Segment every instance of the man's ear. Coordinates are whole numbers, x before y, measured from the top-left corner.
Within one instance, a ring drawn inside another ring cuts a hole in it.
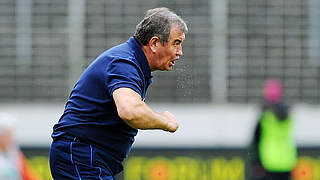
[[[153,36],[149,41],[149,47],[151,48],[152,52],[154,52],[155,54],[157,47],[158,47],[160,42],[160,38],[156,36]]]

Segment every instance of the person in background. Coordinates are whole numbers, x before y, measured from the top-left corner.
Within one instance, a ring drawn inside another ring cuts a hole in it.
[[[253,141],[250,148],[249,155],[249,159],[252,163],[252,180],[290,180],[291,172],[295,166],[297,159],[297,149],[293,135],[293,123],[290,116],[288,107],[282,100],[282,85],[280,81],[276,79],[269,79],[264,82],[263,91],[264,103],[255,131]]]
[[[26,159],[24,155],[16,143],[14,135],[15,133],[15,119],[12,115],[4,113],[0,113],[0,180],[41,180],[37,175],[31,168],[28,164]]]

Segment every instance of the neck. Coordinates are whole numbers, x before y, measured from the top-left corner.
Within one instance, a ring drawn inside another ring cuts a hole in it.
[[[152,71],[156,70],[153,68],[152,60],[153,54],[150,48],[151,47],[145,46],[141,46],[142,50],[144,53],[146,57],[151,71]]]

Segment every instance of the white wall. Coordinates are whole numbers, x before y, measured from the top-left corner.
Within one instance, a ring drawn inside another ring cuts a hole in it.
[[[252,137],[253,131],[259,111],[259,107],[253,104],[243,105],[245,104],[226,104],[222,105],[208,104],[151,104],[150,106],[155,110],[159,112],[164,110],[168,110],[175,114],[180,123],[180,129],[175,133],[170,133],[157,130],[148,130],[144,131],[140,130],[135,142],[134,146],[145,146],[150,147],[161,146],[170,147],[174,146],[195,147],[245,147],[250,141]],[[17,123],[16,128],[18,142],[22,145],[31,146],[49,146],[51,139],[50,137],[53,125],[57,122],[64,108],[64,104],[45,104],[0,104],[0,112],[9,113],[17,117]],[[296,125],[296,139],[299,146],[312,146],[316,145],[320,146],[320,106],[313,106],[304,104],[300,104],[292,107],[292,115]]]

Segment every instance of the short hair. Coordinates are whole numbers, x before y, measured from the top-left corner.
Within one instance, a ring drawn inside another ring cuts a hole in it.
[[[159,37],[162,44],[166,44],[169,40],[170,32],[172,24],[177,24],[182,31],[186,34],[188,32],[188,28],[186,24],[182,18],[172,11],[165,7],[158,7],[160,8],[156,8],[148,10],[142,21],[136,26],[136,30],[135,31],[134,36],[138,42],[142,45],[147,45],[150,39],[154,36],[155,36]]]

